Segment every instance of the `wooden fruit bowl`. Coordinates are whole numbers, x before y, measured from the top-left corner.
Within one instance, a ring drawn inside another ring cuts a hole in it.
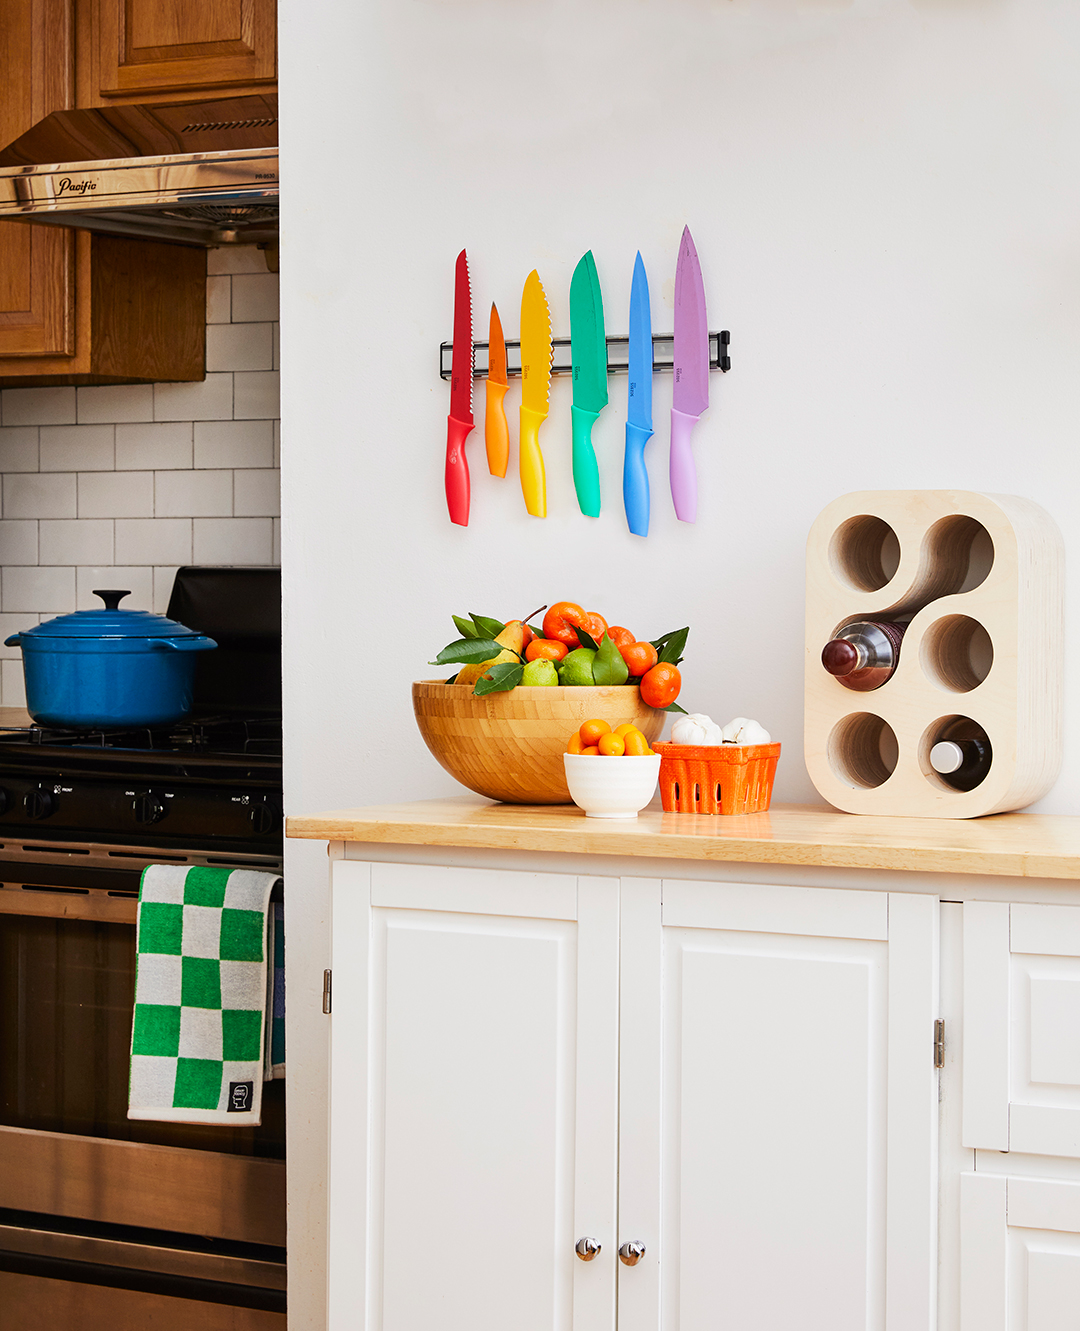
[[[562,761],[570,736],[586,719],[604,719],[613,727],[630,720],[652,742],[661,734],[666,714],[643,703],[637,685],[524,687],[477,697],[470,686],[423,681],[412,684],[414,712],[423,738],[435,758],[457,780],[470,789],[493,800],[526,804],[571,803]]]

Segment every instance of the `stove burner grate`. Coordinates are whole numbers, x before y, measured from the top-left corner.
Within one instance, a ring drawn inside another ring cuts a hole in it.
[[[152,728],[80,730],[35,725],[0,733],[0,746],[13,744],[83,750],[122,750],[130,752],[158,752],[197,755],[239,755],[280,757],[283,748],[280,717],[241,718],[212,716],[192,719],[169,727]]]

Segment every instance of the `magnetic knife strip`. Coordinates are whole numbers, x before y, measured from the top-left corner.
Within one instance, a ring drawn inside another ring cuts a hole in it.
[[[626,373],[628,369],[629,336],[610,336],[606,338],[608,370],[610,374]],[[674,340],[671,334],[653,334],[653,370],[660,373],[673,372]],[[709,334],[709,370],[729,371],[730,366],[728,351],[730,333],[726,330]],[[569,375],[572,371],[570,338],[552,338],[553,354],[552,375]],[[474,360],[473,379],[486,379],[488,370],[488,342],[473,343]],[[521,377],[520,342],[506,340],[507,377]],[[440,377],[448,381],[452,375],[453,342],[443,342],[440,347]]]

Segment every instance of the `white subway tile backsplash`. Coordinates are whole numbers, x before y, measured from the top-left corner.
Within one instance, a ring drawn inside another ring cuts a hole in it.
[[[14,634],[34,627],[38,622],[38,614],[30,613],[12,613],[6,614],[0,613],[0,657],[8,660],[21,659],[21,649],[18,645],[10,647],[5,646],[5,640]]]
[[[231,277],[218,275],[207,277],[207,324],[230,323],[231,315]]]
[[[272,422],[273,430],[273,452],[272,465],[276,468],[280,468],[281,464],[280,435],[280,420],[275,420]]]
[[[273,518],[272,539],[272,563],[279,566],[281,562],[281,518]]]
[[[226,470],[166,472],[156,473],[154,514],[158,518],[227,516],[233,512],[233,472]]]
[[[192,438],[193,426],[191,422],[159,423],[131,425],[118,425],[116,429],[116,470],[130,470],[190,469],[192,465]]]
[[[280,495],[279,472],[274,469],[257,470],[238,470],[234,472],[234,501],[233,512],[235,516],[278,516],[280,512]]]
[[[77,388],[77,419],[80,424],[135,422],[153,420],[153,385],[147,384],[131,385],[99,385]]]
[[[207,325],[206,364],[208,371],[244,371],[273,370],[273,344],[272,325],[268,323],[234,324]]]
[[[268,272],[265,253],[255,245],[214,247],[208,251],[208,258],[207,270],[209,274],[259,273],[264,274]]]
[[[233,415],[233,376],[228,373],[208,374],[202,382],[155,384],[155,421],[188,421],[230,419]]]
[[[273,370],[280,370],[280,324],[276,322],[273,325]]]
[[[245,565],[264,565],[272,563],[273,545],[273,520],[269,518],[197,518],[194,523],[194,539],[193,562],[199,564]]]
[[[44,565],[110,564],[114,558],[114,523],[111,519],[44,520],[39,523],[39,562]]]
[[[280,416],[279,372],[275,371],[238,372],[234,376],[235,383],[233,416],[237,419],[274,419]]]
[[[279,280],[277,274],[265,272],[259,274],[245,274],[232,277],[232,307],[231,318],[234,323],[277,321],[279,316]]]
[[[100,517],[151,517],[154,513],[154,472],[127,471],[106,473],[80,473],[78,479],[78,514],[79,518]]]
[[[38,564],[38,522],[31,520],[0,520],[0,565],[34,565]]]
[[[21,659],[17,661],[5,660],[0,664],[0,686],[4,706],[25,707],[26,703],[25,684]]]
[[[73,518],[77,516],[76,499],[76,476],[69,473],[17,473],[3,476],[3,517],[8,518]]]
[[[40,471],[45,472],[56,471],[69,472],[98,470],[111,472],[115,465],[115,426],[111,424],[93,424],[95,425],[45,426],[40,430]]]
[[[7,389],[3,391],[0,406],[3,426],[58,424],[72,424],[76,422],[76,389],[72,387],[42,387],[22,389]]]
[[[178,566],[162,566],[153,568],[153,610],[158,613],[165,614],[167,610]],[[191,563],[189,556],[184,563]]]
[[[144,568],[106,565],[94,567],[82,567],[71,571],[77,574],[77,609],[100,609],[104,606],[101,599],[93,594],[96,589],[128,590],[131,594],[121,601],[122,608],[136,610],[151,610],[153,600],[153,569],[148,567]]]
[[[0,572],[0,607],[5,613],[22,612],[35,613],[40,612],[63,613],[76,609],[76,588],[75,569],[68,567],[27,567],[7,566]]]
[[[273,465],[273,427],[275,423],[267,420],[200,422],[194,424],[194,467],[199,468],[259,468]]]
[[[189,564],[192,560],[192,520],[188,518],[158,518],[149,519],[117,519],[115,526],[115,558],[119,563],[131,565],[158,564]]]
[[[17,472],[33,472],[38,470],[39,427],[34,426],[0,428],[0,473]]]

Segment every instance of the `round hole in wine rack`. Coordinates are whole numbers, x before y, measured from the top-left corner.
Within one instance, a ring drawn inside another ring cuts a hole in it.
[[[921,645],[921,664],[928,678],[940,688],[956,692],[970,692],[987,678],[993,665],[994,653],[993,644],[987,631],[977,620],[963,615],[950,615],[935,621],[925,632]]]
[[[833,729],[828,740],[828,757],[832,769],[841,780],[854,787],[877,788],[889,779],[896,767],[898,759],[898,742],[892,727],[882,718],[872,713],[862,712],[845,716]]]
[[[984,582],[993,567],[995,553],[992,539],[986,528],[974,518],[959,513],[943,517],[929,529],[925,536],[922,565],[927,570],[933,599],[946,595],[964,593],[974,589]]]
[[[940,789],[952,792],[966,792],[979,786],[990,773],[993,759],[992,744],[984,728],[971,717],[955,714],[940,717],[925,729],[918,745],[919,766],[927,780]]]
[[[879,590],[890,582],[899,567],[900,548],[898,539],[893,529],[882,519],[874,515],[864,514],[851,517],[839,526],[830,541],[829,557],[833,572],[837,579],[856,590],[872,592]]]

